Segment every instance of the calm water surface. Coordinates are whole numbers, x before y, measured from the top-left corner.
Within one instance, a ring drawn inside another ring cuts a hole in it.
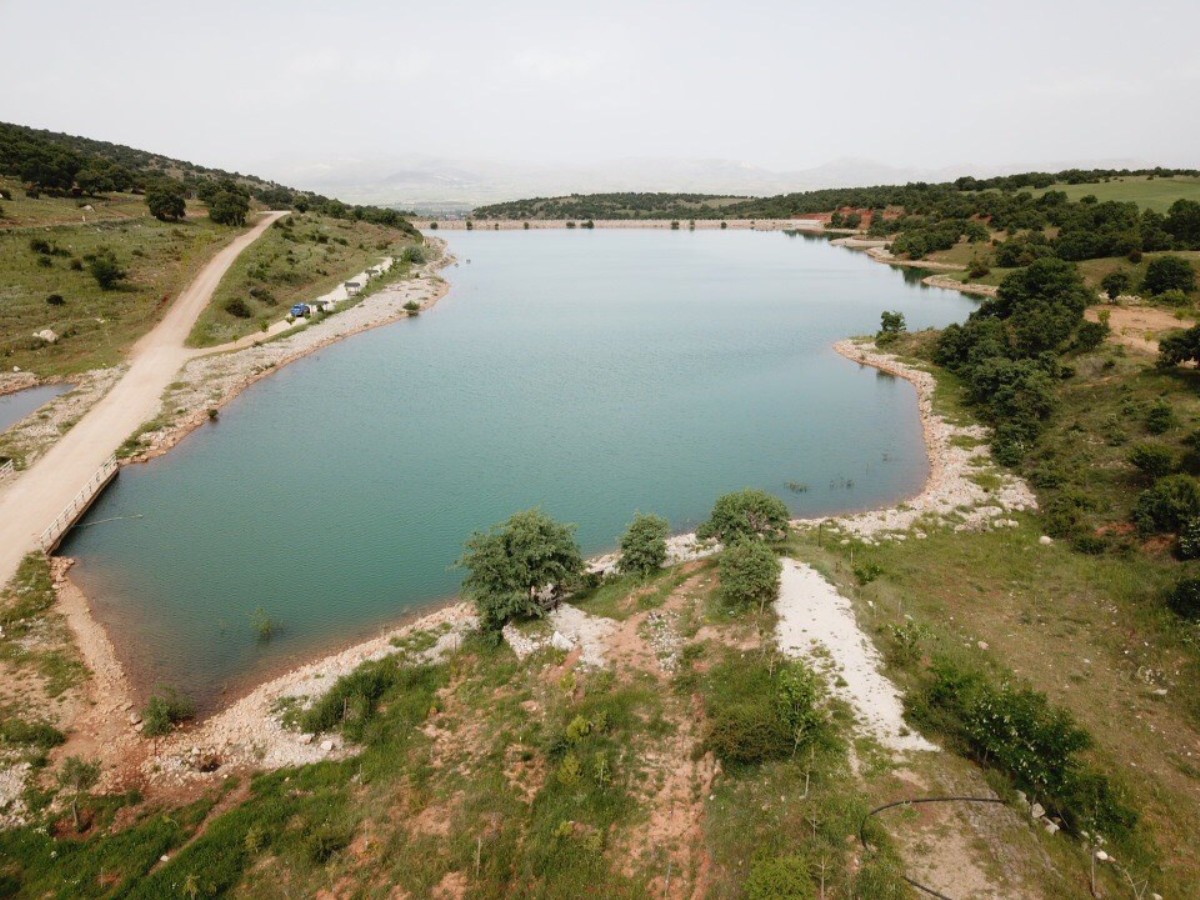
[[[973,304],[956,292],[925,288],[858,254],[783,233],[601,230],[455,233],[448,239],[461,264],[444,272],[454,288],[433,312],[333,345],[255,385],[173,452],[145,466],[128,467],[62,549],[80,560],[76,573],[139,683],[174,683],[206,702],[305,655],[357,638],[456,591],[461,574],[451,568],[468,534],[536,503],[559,519],[576,522],[586,552],[609,549],[636,510],[659,512],[681,531],[701,521],[718,493],[751,485],[775,492],[798,514],[811,515],[891,503],[919,489],[927,471],[913,386],[845,361],[829,348],[834,339],[876,330],[881,310],[902,309],[912,328],[965,319]],[[270,644],[257,643],[250,618],[260,606],[281,629]]]
[[[54,384],[52,385],[43,385],[0,396],[0,432],[6,430],[29,415],[54,398],[74,388],[72,384]]]

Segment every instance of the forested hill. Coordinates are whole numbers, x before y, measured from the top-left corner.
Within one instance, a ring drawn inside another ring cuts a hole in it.
[[[94,196],[116,192],[142,193],[152,186],[168,183],[181,185],[185,193],[202,198],[216,188],[232,184],[268,208],[309,209],[339,218],[354,218],[405,229],[410,228],[404,215],[396,210],[370,206],[353,206],[313,192],[299,190],[254,176],[209,167],[118,144],[0,122],[0,174],[20,178],[31,194]]]
[[[1033,172],[983,179],[966,176],[951,182],[935,184],[921,182],[898,185],[824,189],[765,197],[744,197],[698,194],[656,193],[621,193],[581,194],[552,198],[534,198],[487,205],[473,210],[476,219],[746,219],[788,218],[848,208],[863,209],[902,208],[912,213],[983,211],[995,200],[971,195],[991,193],[1013,196],[1027,191],[1032,196],[1054,186],[1102,185],[1119,180],[1190,179],[1200,178],[1200,170],[1155,168],[1142,170],[1072,169],[1053,173]]]

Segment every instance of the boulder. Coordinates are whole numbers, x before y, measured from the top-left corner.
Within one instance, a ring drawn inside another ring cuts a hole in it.
[[[1042,535],[1039,539],[1039,544],[1045,546],[1051,545],[1053,543],[1053,539],[1046,535]]]
[[[574,649],[575,644],[572,640],[561,633],[562,632],[555,631],[551,639],[551,646],[563,652],[569,652]]]
[[[334,748],[334,741],[327,739],[320,744],[320,749],[325,752],[331,752]]]
[[[48,328],[34,333],[33,337],[52,344],[57,342],[59,336],[52,330]]]

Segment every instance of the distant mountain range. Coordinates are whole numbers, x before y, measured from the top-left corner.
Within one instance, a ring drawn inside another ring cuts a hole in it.
[[[843,158],[809,169],[776,171],[734,160],[630,157],[589,164],[520,164],[481,159],[455,159],[419,156],[388,159],[345,158],[319,161],[294,158],[262,161],[261,168],[287,183],[295,183],[314,191],[333,194],[349,202],[372,203],[428,211],[447,212],[496,202],[540,196],[633,191],[759,196],[828,188],[907,183],[913,181],[944,182],[965,175],[988,177],[1032,171],[1057,171],[1069,168],[1140,168],[1146,164],[1136,159],[1074,160],[1000,166],[959,165],[934,168],[898,167],[868,159]]]

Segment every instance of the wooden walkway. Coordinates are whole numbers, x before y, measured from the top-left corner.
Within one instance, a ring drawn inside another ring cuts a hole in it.
[[[78,522],[103,491],[115,478],[120,471],[115,455],[110,456],[63,510],[43,532],[40,539],[41,549],[46,553],[51,553],[56,549],[69,530]]]

